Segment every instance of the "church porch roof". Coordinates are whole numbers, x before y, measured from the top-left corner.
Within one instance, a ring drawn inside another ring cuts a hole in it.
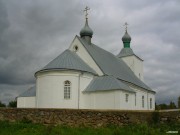
[[[18,96],[19,97],[35,97],[36,95],[36,86],[34,86],[30,88],[29,89]]]
[[[94,78],[85,90],[84,92],[89,92],[102,91],[117,90],[123,90],[129,92],[134,92],[132,93],[136,92],[133,90],[128,86],[121,81],[112,76],[102,76]]]

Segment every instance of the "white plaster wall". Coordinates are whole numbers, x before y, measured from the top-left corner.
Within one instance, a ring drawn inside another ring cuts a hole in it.
[[[37,97],[18,97],[17,100],[17,108],[35,108],[36,107],[35,104],[36,100],[35,102],[36,98]]]
[[[132,97],[133,99],[133,94],[131,93],[126,92],[119,90],[114,90],[110,91],[101,91],[86,93],[84,93],[84,97],[88,97],[88,100],[91,101],[87,104],[86,105],[84,109],[108,109],[125,110],[132,110],[133,108],[133,102],[131,101],[133,101]],[[125,102],[125,95],[126,93],[129,94],[129,98],[128,102]]]
[[[115,98],[115,92],[113,91],[106,91],[102,92],[98,92],[94,93],[94,108],[97,109],[114,109],[115,107],[115,100],[114,102]]]
[[[90,107],[92,109],[115,109],[115,91],[98,91],[100,92],[95,92],[91,93],[91,100],[93,101]],[[117,103],[120,104],[120,101]]]
[[[144,81],[143,66],[143,61],[139,59],[135,56],[134,55],[132,56],[122,57],[122,59],[130,68],[134,73],[140,80]]]
[[[136,93],[136,105],[134,104],[135,106],[134,105],[134,110],[154,110],[155,108],[155,93],[150,92],[141,88],[133,87],[135,86],[130,86]],[[142,96],[144,96],[144,107],[142,107]],[[150,98],[152,98],[152,109],[150,109]],[[135,104],[135,94],[134,96],[134,102]]]
[[[36,103],[38,108],[78,108],[78,84],[79,72],[71,71],[49,71],[45,72],[37,74],[36,86],[37,92],[37,101]],[[64,81],[65,81],[68,80],[71,82],[71,98],[69,99],[64,99]]]
[[[130,110],[134,109],[134,93],[124,92],[126,91],[121,91],[120,96],[120,109],[125,110]],[[126,102],[126,94],[130,95],[128,97],[128,102]]]
[[[90,83],[93,79],[93,75],[85,73],[84,73],[80,75],[80,89],[79,96],[80,94],[80,99],[79,104],[80,102],[79,108],[82,109],[87,108],[88,110],[88,108],[91,104],[91,99],[90,94],[84,94],[84,91],[86,88]]]
[[[149,108],[150,110],[155,110],[155,95],[151,93],[148,93],[148,98]],[[150,98],[152,98],[152,109],[150,107]]]
[[[93,69],[99,74],[97,75],[103,75],[103,73],[100,68],[99,68],[95,62],[84,47],[78,39],[77,36],[73,41],[70,47],[69,46],[69,50],[76,52],[79,57]],[[78,46],[78,51],[76,51],[74,50],[74,46]]]

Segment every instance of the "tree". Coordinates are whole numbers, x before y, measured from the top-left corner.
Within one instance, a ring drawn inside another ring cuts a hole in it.
[[[178,107],[180,110],[180,95],[178,98]]]
[[[6,107],[6,105],[0,101],[0,107]]]
[[[17,101],[10,101],[8,105],[8,107],[11,107],[16,108],[17,106]]]
[[[169,109],[176,109],[176,107],[175,103],[171,101],[169,105]]]
[[[158,107],[160,110],[168,109],[168,105],[164,103],[163,104],[159,104]]]

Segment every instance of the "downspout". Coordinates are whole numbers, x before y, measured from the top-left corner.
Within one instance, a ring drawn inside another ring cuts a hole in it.
[[[36,108],[40,107],[38,105],[38,95],[39,95],[38,91],[37,87],[38,89],[38,85],[37,76],[36,78],[36,84],[35,88],[36,90],[35,103],[35,108]]]
[[[80,106],[80,77],[82,73],[80,72],[78,79],[78,110]]]

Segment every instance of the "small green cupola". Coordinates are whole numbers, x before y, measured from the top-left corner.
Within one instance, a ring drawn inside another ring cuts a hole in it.
[[[124,37],[123,35],[122,39],[124,46],[124,48],[130,48],[131,37],[130,36],[127,31],[127,25],[129,24],[125,23],[125,27],[126,26]]]
[[[84,27],[81,29],[80,34],[81,38],[85,39],[90,45],[91,43],[91,39],[93,35],[93,31],[92,30],[89,26],[88,23],[88,19],[87,15],[88,15],[87,11],[91,9],[90,8],[86,6],[85,11],[84,9],[85,13],[86,11],[85,18],[86,19]]]
[[[134,53],[130,46],[131,38],[127,31],[127,24],[128,26],[127,21],[124,26],[125,26],[125,33],[123,37],[122,36],[123,46],[124,46],[121,50],[119,54],[118,53],[117,57],[120,58],[128,56],[134,55]]]

